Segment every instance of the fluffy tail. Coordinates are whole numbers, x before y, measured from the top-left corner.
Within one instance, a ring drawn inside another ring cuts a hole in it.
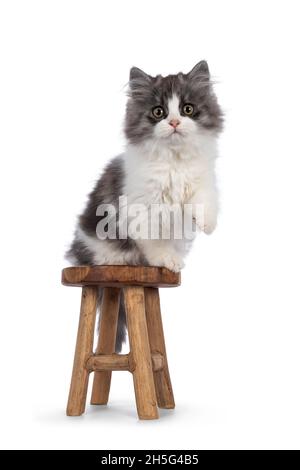
[[[119,312],[118,319],[117,329],[116,342],[115,352],[120,353],[122,349],[122,347],[126,340],[127,325],[126,320],[126,316],[124,300],[123,292],[121,292]],[[101,312],[101,306],[103,294],[103,288],[99,288],[98,308],[99,312],[99,317],[98,328],[99,328]]]

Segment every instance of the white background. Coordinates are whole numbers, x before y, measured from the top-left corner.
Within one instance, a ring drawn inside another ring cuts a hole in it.
[[[299,448],[300,438],[299,246],[300,242],[299,206],[300,198],[299,175],[299,91],[300,75],[298,46],[300,42],[298,1],[180,1],[176,0],[126,1],[9,1],[0,3],[0,76],[1,302],[0,356],[1,360],[1,448],[182,449]],[[129,68],[134,64],[151,74],[185,72],[203,58],[208,60],[213,75],[218,81],[216,91],[226,114],[226,127],[220,142],[218,169],[222,208],[218,229],[211,237],[199,236],[182,275],[182,288],[162,291],[162,305],[170,367],[177,406],[175,411],[162,411],[160,420],[153,422],[137,422],[132,379],[128,373],[114,373],[110,403],[106,410],[88,405],[86,414],[79,418],[66,418],[64,410],[67,398],[77,326],[80,291],[60,286],[60,270],[64,266],[63,253],[71,239],[76,216],[82,208],[87,194],[105,163],[123,149],[122,125]]]

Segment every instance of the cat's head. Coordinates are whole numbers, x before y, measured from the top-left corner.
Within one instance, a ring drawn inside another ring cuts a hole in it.
[[[153,77],[147,74],[138,68],[134,67],[130,70],[129,91],[129,97],[127,105],[125,125],[125,134],[130,143],[137,144],[151,139],[169,145],[175,145],[196,138],[201,138],[202,131],[217,133],[222,129],[222,114],[212,87],[209,70],[206,61],[201,61],[187,74],[181,73],[164,77],[160,75]]]

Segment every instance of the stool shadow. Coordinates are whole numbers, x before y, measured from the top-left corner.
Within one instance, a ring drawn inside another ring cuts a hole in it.
[[[134,402],[113,401],[106,405],[93,405],[87,404],[85,413],[81,416],[69,417],[65,415],[65,410],[54,410],[53,413],[39,413],[35,415],[37,421],[41,422],[66,424],[66,425],[78,423],[86,424],[91,423],[95,424],[98,423],[100,427],[104,423],[106,424],[110,422],[116,424],[116,423],[123,424],[135,422],[142,426],[146,422],[148,426],[152,423],[166,422],[168,420],[173,421],[179,413],[171,409],[159,409],[159,420],[140,420],[138,419]]]

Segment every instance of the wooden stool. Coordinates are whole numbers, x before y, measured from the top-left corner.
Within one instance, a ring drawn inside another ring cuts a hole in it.
[[[91,403],[102,405],[107,404],[109,395],[112,371],[123,370],[132,372],[134,384],[137,410],[140,419],[158,419],[157,405],[161,408],[174,408],[175,406],[168,366],[160,308],[158,287],[174,287],[180,285],[180,275],[165,268],[132,266],[82,266],[65,268],[62,272],[62,284],[69,286],[82,286],[81,308],[73,368],[66,415],[73,416],[81,415],[85,410],[89,373],[95,371]],[[126,312],[130,350],[130,354],[115,354],[115,346],[121,288],[123,289]],[[98,342],[95,354],[93,350],[94,330],[99,287],[104,288]]]

